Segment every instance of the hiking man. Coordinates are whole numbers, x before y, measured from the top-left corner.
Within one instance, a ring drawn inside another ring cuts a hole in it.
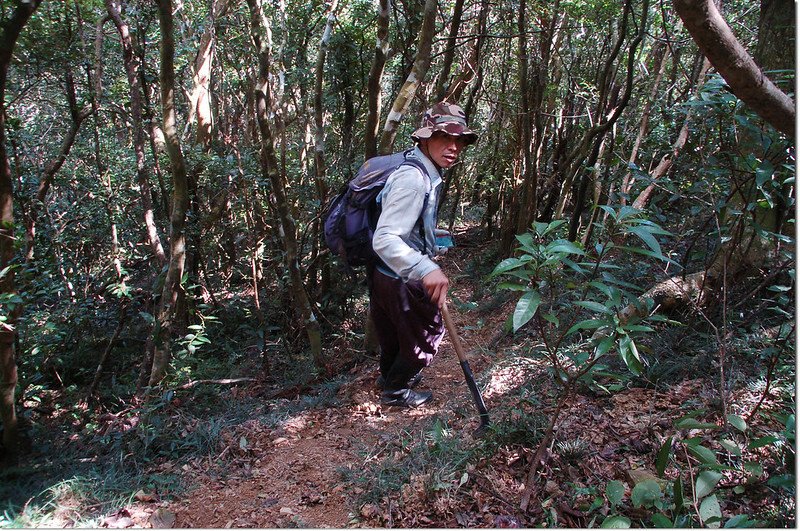
[[[448,232],[436,229],[438,204],[441,192],[442,172],[454,164],[465,147],[477,140],[477,134],[468,128],[464,111],[459,106],[441,101],[424,113],[421,126],[411,136],[417,145],[409,156],[421,161],[425,171],[412,164],[401,165],[388,179],[377,199],[382,208],[372,242],[374,251],[382,261],[368,271],[371,317],[376,329],[381,350],[379,386],[383,388],[381,399],[386,406],[418,407],[433,398],[430,391],[415,391],[411,388],[420,382],[422,369],[430,364],[443,337],[444,329],[440,309],[446,299],[449,280],[432,258],[447,250],[436,245],[436,237]]]

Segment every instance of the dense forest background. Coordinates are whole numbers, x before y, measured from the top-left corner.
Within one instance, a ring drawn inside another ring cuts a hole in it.
[[[139,455],[129,474],[148,474],[152,463],[214,448],[213,429],[201,445],[175,445],[181,420],[164,413],[179,391],[192,393],[196,419],[220,406],[214,395],[233,385],[260,385],[268,397],[334,380],[375,350],[366,324],[364,278],[343,270],[324,244],[321,233],[326,205],[366,158],[406,148],[423,110],[444,98],[462,105],[480,139],[447,175],[439,225],[470,236],[475,300],[453,299],[460,311],[502,311],[490,348],[540,360],[553,383],[552,410],[535,437],[512,441],[534,452],[521,500],[527,509],[544,455],[552,449],[563,405],[581,391],[611,395],[632,385],[670,387],[690,378],[704,377],[708,391],[697,407],[675,416],[686,438],[664,437],[656,453],[657,477],[673,474],[669,488],[645,482],[631,501],[637,511],[616,513],[618,484],[601,492],[607,525],[705,525],[794,524],[795,307],[795,5],[789,0],[734,1],[566,0],[396,0],[273,1],[251,0],[3,0],[0,4],[0,398],[6,513],[4,525],[35,525],[32,506],[45,514],[55,491],[35,459],[64,452],[79,437],[111,461]],[[147,419],[112,437],[102,426],[108,416]],[[733,519],[728,500],[761,500],[752,518]],[[735,399],[744,388],[757,398],[745,407]],[[757,497],[742,491],[752,483],[764,488]]]

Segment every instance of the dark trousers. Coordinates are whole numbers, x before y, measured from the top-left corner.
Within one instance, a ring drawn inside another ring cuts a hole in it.
[[[421,283],[416,281],[406,283],[401,280],[390,277],[375,269],[369,273],[370,283],[370,314],[376,329],[381,349],[380,370],[385,380],[384,390],[396,390],[406,388],[409,380],[425,367],[429,365],[437,351],[444,334],[444,326],[439,308],[431,302]]]

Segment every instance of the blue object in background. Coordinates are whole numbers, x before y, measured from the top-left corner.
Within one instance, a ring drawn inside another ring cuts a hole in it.
[[[454,246],[454,242],[452,236],[448,235],[444,236],[436,236],[436,245],[445,248],[449,248]]]

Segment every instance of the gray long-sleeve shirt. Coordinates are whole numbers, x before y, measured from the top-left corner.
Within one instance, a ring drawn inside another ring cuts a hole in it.
[[[424,163],[428,171],[428,177],[417,168],[410,165],[403,165],[390,176],[377,199],[382,208],[373,239],[373,247],[376,253],[391,270],[404,281],[420,280],[429,273],[440,267],[431,259],[439,253],[434,234],[437,221],[437,212],[442,180],[440,173],[430,159],[417,146],[411,155]],[[425,244],[420,235],[420,220],[424,229]]]

